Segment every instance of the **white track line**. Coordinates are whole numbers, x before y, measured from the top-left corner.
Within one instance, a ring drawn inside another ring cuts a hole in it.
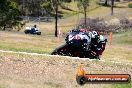
[[[22,52],[10,51],[0,50],[0,52],[7,53],[21,54],[29,55],[42,56],[46,56],[55,57],[59,57],[61,56],[57,55],[53,55],[45,54],[34,53]],[[85,60],[92,61],[96,61],[96,59],[82,58],[76,57],[62,56],[61,57],[64,57],[65,57],[69,59],[78,60]],[[119,61],[107,61],[103,59],[104,60],[99,60],[97,61],[105,62],[109,62],[113,63],[120,64],[132,65],[132,62],[127,63],[129,62],[127,62],[123,63]]]
[[[44,54],[34,53],[22,52],[10,51],[0,50],[0,52],[6,53],[10,53],[21,54],[31,55],[44,56],[45,56],[49,54]],[[50,56],[51,56],[53,55],[48,55]]]

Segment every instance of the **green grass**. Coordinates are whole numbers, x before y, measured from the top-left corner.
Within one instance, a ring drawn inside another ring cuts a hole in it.
[[[129,31],[125,32],[114,34],[113,38],[113,42],[114,44],[127,45],[132,45],[132,34],[131,36],[132,32],[132,31]]]
[[[21,34],[16,34],[15,37],[13,31],[12,33],[8,32],[1,32],[0,35],[1,35],[0,44],[0,49],[3,50],[18,51],[22,52],[39,53],[44,53],[42,54],[46,53],[49,54],[57,47],[65,43],[64,38],[60,38],[60,40],[57,39],[59,38],[55,38],[52,36],[48,36],[48,37],[44,35],[45,36],[36,36]],[[108,59],[115,58],[120,58],[122,60],[131,60],[132,56],[131,48],[132,42],[132,36],[131,38],[132,31],[128,31],[128,32],[119,33],[115,34],[113,34],[113,42],[111,48],[109,45],[109,41],[107,44],[106,50],[104,52],[102,57],[105,58],[110,58]]]
[[[0,86],[0,88],[4,88],[6,87]]]
[[[0,83],[0,88],[7,88],[5,85],[1,84]]]
[[[0,39],[0,49],[5,50],[17,51],[26,52],[43,53],[51,53],[55,48],[63,43],[64,39],[61,38],[59,39],[52,36],[48,37],[49,36],[36,36],[21,34],[17,34],[15,35],[14,33],[6,32],[1,32],[0,34],[2,39]]]
[[[113,83],[112,88],[132,88],[132,81],[131,83],[125,84],[114,84]]]
[[[18,52],[26,52],[33,53],[31,52],[36,53],[38,53],[43,54],[41,53],[46,53],[50,54],[53,49],[52,48],[50,49],[51,48],[45,49],[47,48],[43,49],[34,47],[35,48],[28,48],[28,46],[24,48],[14,47],[10,45],[5,46],[7,45],[0,45],[0,49],[5,50],[15,51]]]

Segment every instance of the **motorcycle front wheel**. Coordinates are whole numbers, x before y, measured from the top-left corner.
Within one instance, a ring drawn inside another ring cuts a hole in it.
[[[25,34],[29,34],[29,30],[25,30],[24,32]]]
[[[51,54],[52,55],[58,55],[69,56],[70,54],[68,47],[68,46],[69,45],[65,44],[63,45],[62,45],[54,50]]]

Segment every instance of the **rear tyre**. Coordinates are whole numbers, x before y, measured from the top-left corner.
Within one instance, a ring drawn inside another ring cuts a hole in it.
[[[101,55],[97,55],[97,53],[90,52],[89,57],[91,59],[96,59],[100,60]]]
[[[37,35],[41,35],[41,32],[38,32]]]

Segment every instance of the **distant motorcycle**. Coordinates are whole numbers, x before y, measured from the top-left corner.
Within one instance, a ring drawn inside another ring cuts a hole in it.
[[[39,30],[35,30],[35,28],[26,27],[26,30],[23,32],[26,34],[34,34],[41,35],[41,32]]]
[[[102,54],[98,54],[96,51],[96,45],[94,45],[91,43],[86,43],[88,42],[86,41],[91,41],[90,37],[88,34],[88,38],[87,40],[85,39],[82,40],[80,36],[79,38],[79,32],[72,32],[66,37],[65,41],[67,42],[63,45],[62,45],[54,50],[51,54],[52,55],[58,55],[69,56],[76,57],[85,58],[96,59],[100,59],[100,55]],[[105,39],[105,43],[106,45],[106,41]]]

